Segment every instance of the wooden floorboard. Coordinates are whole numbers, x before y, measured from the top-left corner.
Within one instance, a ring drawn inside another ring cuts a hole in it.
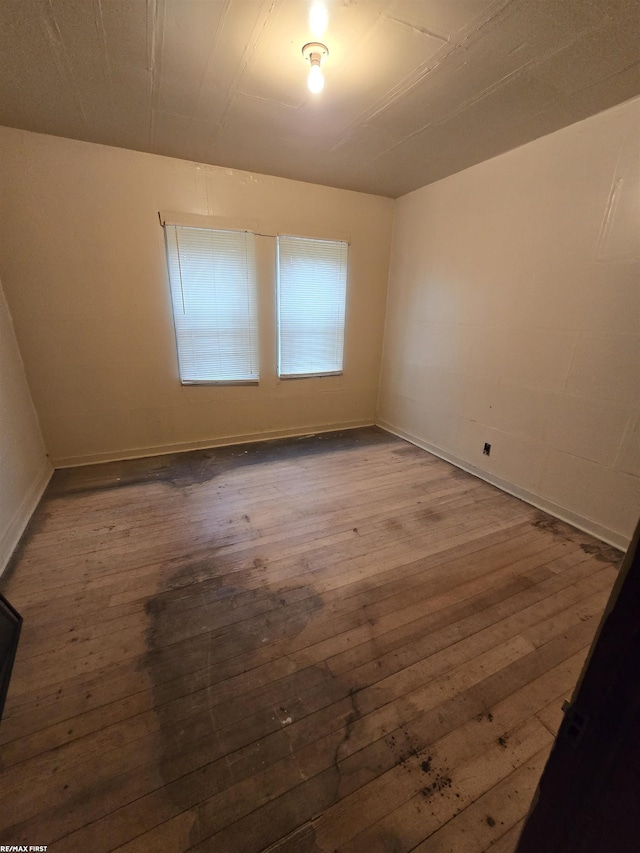
[[[1,586],[25,621],[0,733],[0,844],[47,844],[55,851],[312,851],[443,851],[511,853],[560,720],[562,700],[571,694],[622,557],[611,548],[387,433],[373,428],[57,471]]]

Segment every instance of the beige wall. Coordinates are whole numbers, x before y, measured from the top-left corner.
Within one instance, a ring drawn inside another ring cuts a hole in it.
[[[640,512],[640,346],[640,100],[635,100],[398,199],[397,204],[379,404],[379,421],[569,520],[621,545],[629,540]],[[482,456],[483,442],[491,442],[491,457]]]
[[[46,455],[35,410],[31,398],[4,293],[0,283],[0,574],[5,567],[52,473],[52,467]]]
[[[3,237],[2,276],[47,448],[55,464],[61,465],[207,445],[252,437],[296,433],[373,422],[375,416],[394,202],[388,199],[0,127],[0,175],[4,202],[0,219]],[[344,376],[279,382],[275,374],[275,335],[273,289],[274,239],[258,238],[263,360],[260,387],[181,387],[178,380],[173,327],[159,210],[220,217],[218,221],[268,234],[280,232],[322,237],[347,236],[351,243]]]

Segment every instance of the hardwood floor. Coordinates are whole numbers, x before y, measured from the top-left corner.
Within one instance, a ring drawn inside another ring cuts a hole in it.
[[[379,429],[371,429],[57,471],[2,587],[25,621],[0,734],[0,844],[47,844],[52,851],[291,851],[438,851],[511,853],[558,724],[562,702],[573,688],[616,574],[620,553]]]

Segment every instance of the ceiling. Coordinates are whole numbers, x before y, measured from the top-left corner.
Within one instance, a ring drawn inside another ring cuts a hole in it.
[[[307,90],[302,44],[315,38],[309,23],[310,2],[299,0],[1,0],[0,5],[0,124],[88,141],[396,197],[640,94],[640,6],[636,0],[327,0],[328,25],[322,38],[331,52],[324,65],[326,89],[316,97]]]

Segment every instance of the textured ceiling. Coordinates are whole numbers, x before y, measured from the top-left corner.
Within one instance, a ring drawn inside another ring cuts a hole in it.
[[[0,123],[30,130],[395,197],[595,113],[640,93],[640,5],[632,0],[327,0],[328,25],[323,37],[331,53],[324,66],[326,86],[319,97],[308,93],[301,46],[314,37],[309,25],[310,4],[301,0],[0,0]]]

